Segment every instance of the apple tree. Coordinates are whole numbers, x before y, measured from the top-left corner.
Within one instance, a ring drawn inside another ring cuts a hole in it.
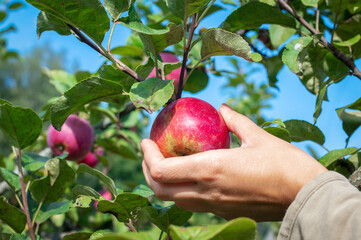
[[[224,87],[234,90],[229,102],[237,111],[248,116],[267,131],[289,142],[311,141],[324,147],[325,135],[316,124],[324,101],[328,101],[327,91],[329,87],[347,79],[346,75],[361,79],[361,73],[354,62],[361,57],[361,3],[356,0],[293,0],[242,0],[238,2],[231,0],[160,0],[154,1],[100,0],[26,0],[30,4],[39,9],[36,31],[39,37],[47,31],[54,31],[61,35],[72,35],[104,57],[104,63],[92,72],[80,71],[71,73],[61,70],[49,70],[44,72],[61,96],[50,99],[41,112],[15,105],[4,99],[0,99],[0,128],[14,151],[0,166],[0,178],[9,186],[6,195],[0,197],[1,238],[8,239],[46,238],[83,239],[254,239],[256,235],[256,222],[247,218],[240,218],[227,222],[214,216],[206,215],[206,226],[198,226],[191,212],[184,211],[171,203],[159,201],[141,176],[141,153],[139,143],[142,137],[147,137],[148,116],[164,106],[181,98],[184,90],[195,94],[207,86],[211,75],[227,77],[229,83]],[[316,96],[314,122],[295,119],[284,121],[277,119],[266,120],[259,110],[268,107],[266,100],[274,94],[268,89],[277,87],[277,75],[284,66],[298,76],[305,89]],[[69,117],[73,114],[88,121],[93,127],[95,135],[92,153],[99,162],[96,167],[69,160],[67,151],[58,156],[50,151],[45,141],[47,132],[45,126],[51,124],[54,129],[60,131]],[[318,160],[329,169],[337,171],[349,178],[352,184],[361,189],[360,172],[360,146],[348,146],[349,141],[361,123],[361,97],[355,102],[336,110],[347,136],[345,148],[330,150]],[[242,66],[247,64],[250,68],[259,67],[265,68],[268,76],[268,85],[257,86],[247,81],[247,76],[252,72],[244,72]],[[125,45],[111,47],[113,35],[121,25],[132,31]],[[216,25],[209,28],[200,28],[202,22],[222,10],[229,10],[229,14]],[[119,163],[130,168],[125,178],[116,173],[115,168]],[[234,70],[224,69],[214,60],[223,56]],[[181,60],[167,60],[164,53],[171,54]],[[232,137],[234,147],[241,143],[236,137]]]

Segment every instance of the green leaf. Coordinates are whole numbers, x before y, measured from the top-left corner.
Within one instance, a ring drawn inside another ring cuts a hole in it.
[[[264,128],[269,126],[273,124],[279,125],[280,127],[284,128],[286,127],[283,121],[279,118],[277,119],[263,123],[261,127]]]
[[[277,76],[279,72],[282,68],[284,64],[279,56],[275,56],[265,59],[263,59],[262,63],[265,67],[266,68],[270,86],[278,89],[277,85],[276,87],[277,80]]]
[[[124,139],[120,139],[116,137],[111,137],[111,138],[103,136],[96,140],[96,143],[104,147],[106,150],[119,155],[127,159],[139,161],[140,159],[136,151],[134,146],[128,141]]]
[[[58,34],[63,35],[70,35],[71,33],[70,29],[66,24],[66,23],[62,21],[58,18],[52,15],[42,11],[42,12],[39,13],[37,20],[37,34],[38,38],[40,38],[42,33],[46,31],[56,31]]]
[[[361,40],[361,35],[359,34],[358,34],[353,37],[347,40],[340,42],[336,42],[336,40],[333,44],[336,46],[343,47],[347,47],[352,46]]]
[[[347,148],[343,149],[335,150],[329,152],[321,158],[319,160],[320,163],[326,167],[330,166],[332,164],[340,158],[345,156],[347,155],[351,155],[357,152],[359,149],[355,147],[350,147],[352,148]]]
[[[44,167],[46,163],[50,158],[39,155],[35,153],[26,153],[22,155],[22,165],[26,170],[31,172],[35,172]]]
[[[264,130],[273,135],[288,142],[291,142],[291,137],[289,131],[286,129],[278,127],[265,127]]]
[[[0,11],[0,22],[1,22],[5,19],[7,15],[5,11]]]
[[[0,175],[3,180],[7,182],[10,187],[16,191],[20,190],[21,189],[20,184],[19,176],[13,172],[5,168],[0,168]]]
[[[302,0],[302,2],[305,6],[316,7],[318,6],[318,2],[321,0]]]
[[[65,160],[57,158],[53,158],[46,162],[45,167],[48,173],[48,175],[42,178],[33,181],[30,186],[30,190],[32,198],[38,202],[50,203],[56,201],[63,195],[65,190],[67,186],[73,183],[75,174],[73,168],[69,167]]]
[[[93,233],[81,232],[78,232],[70,234],[64,236],[62,239],[63,240],[89,240],[89,239],[92,234]]]
[[[72,207],[89,208],[93,199],[92,198],[92,197],[87,196],[83,195],[79,195],[81,196],[78,196],[72,206]]]
[[[127,11],[129,7],[131,1],[129,0],[104,0],[104,6],[109,13],[113,21],[117,20],[123,12]]]
[[[116,54],[122,56],[126,56],[139,57],[139,58],[143,57],[144,53],[144,49],[137,46],[129,45],[125,45],[127,46],[120,46],[116,47],[111,50],[112,54]]]
[[[81,164],[80,164],[77,170],[77,174],[82,173],[87,173],[92,175],[98,178],[108,189],[111,193],[114,199],[117,194],[117,190],[115,186],[114,181],[109,177],[103,174],[103,173],[96,169],[92,168],[87,165],[83,163]]]
[[[173,206],[157,210],[157,209],[151,206],[147,206],[142,208],[142,209],[138,214],[138,219],[146,219],[157,226],[160,229],[165,232],[168,232],[169,227],[171,224],[174,225],[182,225],[186,223],[192,215],[192,213],[181,209],[175,205],[173,205]]]
[[[249,61],[253,61],[251,54],[251,49],[247,42],[240,36],[236,34],[229,32],[219,28],[210,29],[203,33],[202,42],[201,55],[202,59],[208,58],[212,56],[230,56],[235,55],[243,58]]]
[[[360,98],[353,103],[341,108],[336,109],[336,111],[339,117],[342,121],[344,131],[345,131],[349,138],[345,141],[347,142],[352,135],[361,125],[361,98]],[[346,111],[346,109],[357,110],[355,111]]]
[[[139,185],[134,189],[132,193],[140,195],[147,198],[151,196],[154,196],[154,193],[152,189],[145,185],[141,184]]]
[[[140,36],[145,48],[147,52],[153,53],[155,50],[158,54],[160,53],[169,46],[171,46],[178,43],[182,40],[184,33],[183,26],[181,25],[175,25],[174,23],[170,23],[166,26],[169,30],[169,31],[165,33],[151,36],[142,34]]]
[[[120,84],[116,83],[117,82],[92,77],[77,84],[73,87],[64,93],[64,95],[57,100],[52,106],[51,111],[51,118],[52,124],[54,128],[60,131],[61,127],[69,115],[84,105],[93,101],[110,100],[109,98],[114,98],[119,97],[123,94],[123,89]]]
[[[104,65],[106,64],[102,65],[98,72],[100,78],[107,80],[109,80],[117,83],[122,86],[122,87],[125,91],[129,92],[130,89],[132,85],[136,82],[134,78],[128,78],[128,75],[126,74],[122,71],[116,68],[111,65]]]
[[[257,28],[264,24],[275,24],[280,25],[286,27],[295,28],[296,24],[294,18],[290,17],[285,14],[281,12],[280,8],[268,5],[269,4],[253,1],[242,6],[229,15],[223,24],[222,23],[223,28],[228,29],[233,32],[243,29],[244,30]]]
[[[127,222],[136,216],[138,211],[143,207],[150,205],[148,199],[139,195],[131,193],[122,193],[117,196],[113,202],[106,200],[100,200],[98,203],[97,209],[101,212],[105,213],[109,213],[113,215],[121,222]]]
[[[17,2],[10,4],[9,9],[11,10],[15,10],[20,8],[24,6],[21,2]]]
[[[269,35],[272,46],[277,49],[277,48],[290,38],[292,35],[296,33],[296,29],[285,27],[278,25],[274,25],[272,24],[269,29]]]
[[[67,91],[73,87],[77,84],[77,81],[74,75],[72,74],[70,74],[63,70],[54,70],[44,69],[43,72],[49,79],[49,81],[58,91],[58,92],[62,94]]]
[[[291,71],[295,73],[299,73],[300,71],[297,60],[300,53],[306,46],[312,42],[312,38],[310,37],[300,37],[300,38],[292,40],[286,46],[284,51],[283,52],[282,57],[282,61],[288,66]]]
[[[90,240],[148,240],[159,239],[161,232],[158,228],[152,228],[147,231],[132,232],[112,233],[104,233],[100,236],[96,236],[89,239]],[[165,234],[163,234],[163,236],[162,240],[166,239],[164,238]]]
[[[105,34],[109,29],[109,19],[105,10],[102,4],[99,0],[82,0],[74,1],[52,0],[25,0],[31,4],[35,7],[49,14],[51,14],[59,18],[59,20],[63,21],[68,24],[72,25],[78,28],[98,43],[102,42]]]
[[[88,196],[92,198],[94,200],[99,200],[101,197],[101,195],[96,191],[92,188],[88,186],[81,185],[77,185],[72,189],[72,193],[73,197],[77,197],[82,195],[84,196]]]
[[[0,128],[3,132],[7,138],[11,145],[15,146],[19,149],[23,149],[28,146],[34,143],[40,134],[42,129],[42,122],[38,115],[31,109],[29,108],[16,107],[8,104],[2,104],[0,107]]]
[[[118,19],[118,22],[123,25],[139,33],[147,34],[148,35],[152,35],[163,34],[169,32],[169,28],[167,27],[166,27],[162,29],[155,29],[143,24],[137,13],[135,8],[134,3],[132,3],[129,8],[128,17],[125,17]]]
[[[5,223],[11,227],[15,232],[20,233],[24,230],[26,223],[26,215],[21,211],[15,207],[9,204],[5,197],[4,196],[0,196],[0,219]]]
[[[321,113],[322,109],[322,105],[323,101],[327,95],[327,89],[329,85],[330,84],[323,84],[323,85],[320,89],[317,95],[315,110],[315,113],[313,115],[314,119],[314,123],[316,123],[318,118]]]
[[[46,220],[52,216],[65,213],[68,212],[72,204],[70,201],[67,201],[63,202],[56,202],[48,204],[44,204],[41,208],[37,217],[36,222],[40,224],[41,223],[45,222]]]
[[[16,233],[14,234],[12,234],[10,240],[26,240],[26,237],[23,235],[19,233],[18,234]]]
[[[185,11],[187,11],[187,17],[188,17],[198,12],[206,6],[211,1],[209,0],[189,0],[185,1],[175,0],[166,0],[166,3],[169,10],[176,16],[181,19],[184,19]]]
[[[150,78],[145,81],[133,84],[133,85],[130,91],[130,98],[133,103],[137,108],[141,108],[145,109],[149,112],[153,112],[158,110],[165,104],[166,104],[173,94],[174,90],[173,80],[164,80],[157,78]]]
[[[289,120],[284,122],[286,128],[289,132],[291,137],[291,141],[298,142],[309,140],[317,143],[321,145],[323,145],[325,141],[325,137],[324,135],[318,127],[307,122],[302,120]]]
[[[192,93],[196,93],[206,88],[208,84],[208,80],[209,80],[207,73],[201,69],[198,68],[194,70],[187,80],[186,84],[184,87],[184,91],[188,91]]]
[[[256,237],[256,222],[250,219],[246,218],[238,218],[222,224],[202,226],[182,227],[170,226],[170,234],[173,240],[194,239],[200,240],[217,239],[231,239],[254,240]]]

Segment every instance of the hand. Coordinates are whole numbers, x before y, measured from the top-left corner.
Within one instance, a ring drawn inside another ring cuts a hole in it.
[[[286,210],[295,198],[300,189],[310,180],[319,174],[328,171],[320,163],[299,148],[268,133],[259,127],[246,117],[237,113],[227,106],[223,104],[220,109],[220,113],[224,119],[229,130],[238,136],[242,142],[242,146],[238,148],[214,150],[182,157],[164,158],[155,142],[148,139],[142,140],[141,146],[144,153],[143,170],[147,183],[153,190],[158,198],[165,201],[174,201],[180,208],[195,212],[211,212],[226,219],[231,219],[243,216],[252,218],[258,221],[282,220]]]

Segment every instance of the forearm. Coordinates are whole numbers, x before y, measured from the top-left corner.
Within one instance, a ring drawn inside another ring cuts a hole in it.
[[[294,240],[301,239],[361,239],[361,193],[354,187],[350,184],[346,178],[339,174],[334,172],[327,172],[317,176],[305,185],[297,195],[295,200],[288,209],[284,218],[279,234],[278,239],[290,239]]]

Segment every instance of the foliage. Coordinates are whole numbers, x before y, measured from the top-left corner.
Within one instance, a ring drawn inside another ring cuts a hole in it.
[[[17,84],[12,88],[5,73],[16,76],[21,60],[16,53],[6,49],[6,41],[2,36],[13,28],[6,28],[0,31],[0,56],[1,66],[15,66],[10,69],[0,69],[1,88],[0,111],[0,128],[13,148],[14,154],[0,158],[0,177],[9,187],[0,199],[1,238],[12,239],[58,238],[65,234],[64,239],[164,239],[170,235],[173,239],[195,238],[200,239],[255,239],[256,225],[253,220],[241,218],[226,222],[216,219],[216,224],[206,226],[195,226],[192,213],[179,209],[176,205],[158,200],[150,189],[144,185],[140,161],[142,157],[139,142],[148,124],[148,118],[145,112],[155,112],[163,106],[181,96],[182,90],[197,93],[207,87],[210,74],[227,77],[228,81],[224,88],[233,91],[229,102],[235,109],[249,117],[268,132],[289,142],[311,141],[323,147],[326,139],[321,129],[315,125],[322,111],[322,102],[328,100],[327,89],[350,75],[361,79],[361,74],[353,61],[361,57],[361,31],[359,22],[361,18],[361,4],[356,1],[317,1],[297,0],[292,2],[259,0],[234,2],[230,1],[191,0],[187,1],[172,0],[148,2],[123,0],[87,0],[72,1],[51,0],[26,0],[40,11],[36,29],[39,37],[47,31],[54,31],[61,35],[73,35],[105,57],[104,64],[92,72],[67,72],[51,65],[52,71],[48,69],[41,71],[54,88],[45,85],[45,90],[58,91],[47,95],[40,115],[36,104],[29,106],[22,101],[16,102],[11,95],[4,94],[10,89],[26,94],[25,86]],[[46,150],[42,126],[50,122],[59,131],[69,114],[76,114],[88,120],[94,128],[96,135],[95,146],[105,149],[105,156],[99,156],[100,162],[96,169],[66,160],[66,156],[54,156]],[[307,91],[316,96],[314,123],[296,119],[267,121],[262,114],[262,110],[268,107],[267,100],[275,94],[270,89],[277,89],[277,74],[285,65],[298,76]],[[344,174],[354,183],[360,167],[360,146],[347,146],[348,141],[361,124],[361,98],[355,102],[336,110],[348,138],[345,148],[331,150],[318,160],[327,167]],[[202,20],[223,9],[234,9],[220,25],[198,31],[197,27]],[[125,45],[110,49],[113,33],[119,23],[133,31]],[[173,80],[165,81],[163,76],[181,66],[185,75],[178,89],[174,89]],[[269,84],[256,84],[247,80],[261,66],[268,74]],[[164,50],[171,51],[184,58],[179,63],[164,63],[158,55]],[[0,9],[0,25],[11,10],[22,6],[17,3],[7,3],[4,10]],[[232,69],[220,69],[213,59],[223,56],[229,61]],[[15,159],[27,172],[24,180],[21,172],[15,172]],[[111,191],[112,200],[105,199],[100,193],[105,190]],[[146,79],[154,67],[159,72],[158,77]],[[32,72],[40,74],[37,63]],[[38,87],[43,85],[33,83],[28,86]],[[20,201],[19,196],[26,199],[28,203]],[[251,67],[244,73],[243,66]],[[26,222],[29,232],[23,230]],[[22,79],[13,77],[11,81],[17,81]]]

